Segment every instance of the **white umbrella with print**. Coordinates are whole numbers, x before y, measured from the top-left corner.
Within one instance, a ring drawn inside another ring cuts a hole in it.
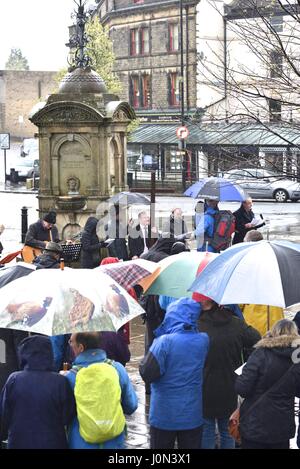
[[[99,331],[116,331],[123,325],[135,317],[145,313],[142,307],[115,281],[110,277],[97,269],[71,269],[67,268],[63,270],[55,269],[42,269],[34,271],[29,275],[13,281],[0,289],[0,327],[22,330],[50,335],[55,335],[76,332]]]

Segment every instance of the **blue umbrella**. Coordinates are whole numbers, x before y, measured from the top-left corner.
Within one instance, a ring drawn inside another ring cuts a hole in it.
[[[222,178],[213,177],[209,177],[200,180],[188,188],[183,194],[194,198],[204,198],[217,200],[222,201],[237,201],[241,202],[247,199],[248,195],[237,183],[228,179]]]
[[[286,241],[261,241],[259,242],[239,243],[229,248],[212,260],[194,281],[189,290],[203,294],[211,298],[220,304],[240,303],[270,305],[284,308],[300,302],[300,245]]]

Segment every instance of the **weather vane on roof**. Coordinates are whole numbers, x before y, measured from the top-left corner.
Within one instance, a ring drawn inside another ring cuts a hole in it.
[[[85,6],[88,0],[74,0],[74,2],[78,8],[76,12],[76,9],[71,17],[76,17],[76,25],[74,25],[74,32],[71,36],[68,44],[66,44],[71,50],[68,58],[68,62],[72,69],[79,68],[86,68],[92,65],[91,59],[87,53],[87,45],[89,40],[88,36],[85,31],[86,24],[89,17],[89,14],[85,12]]]

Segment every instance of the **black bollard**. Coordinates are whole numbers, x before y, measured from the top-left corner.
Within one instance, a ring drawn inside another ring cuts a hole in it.
[[[21,212],[21,242],[24,243],[25,241],[26,234],[28,230],[28,208],[26,207],[22,207]]]

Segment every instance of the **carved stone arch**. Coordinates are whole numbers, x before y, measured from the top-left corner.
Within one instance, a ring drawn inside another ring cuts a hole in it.
[[[114,183],[115,189],[117,192],[122,186],[122,165],[123,151],[122,147],[121,142],[118,135],[114,135],[110,141],[110,147],[109,151],[110,155],[110,176]],[[113,178],[114,175],[114,180]]]
[[[114,111],[113,116],[113,121],[130,121],[136,118],[136,115],[133,109],[129,104],[125,102],[121,102],[116,108]]]
[[[88,176],[92,171],[90,167],[91,165],[91,155],[92,151],[89,141],[83,136],[78,134],[70,133],[62,136],[53,144],[52,155],[52,163],[53,181],[54,195],[68,195],[69,191],[68,182],[71,176],[78,179],[79,193],[81,195],[86,195],[89,188],[89,181]]]
[[[65,142],[72,141],[77,141],[81,144],[84,149],[85,156],[88,158],[92,157],[91,156],[91,147],[89,143],[88,139],[87,139],[81,135],[77,134],[70,133],[64,135],[57,140],[54,144],[52,151],[52,156],[58,158],[59,156],[59,152],[60,148]]]
[[[79,123],[83,124],[90,123],[102,123],[104,118],[102,114],[89,105],[75,101],[66,101],[62,102],[48,104],[29,118],[36,125],[51,125],[61,123],[68,124]]]

